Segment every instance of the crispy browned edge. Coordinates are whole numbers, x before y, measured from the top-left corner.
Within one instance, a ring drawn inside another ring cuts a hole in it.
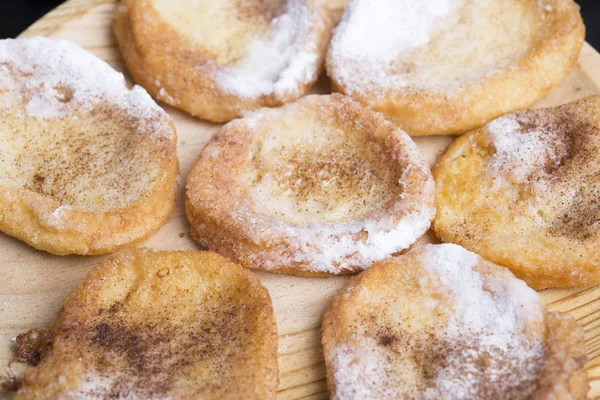
[[[538,99],[558,84],[563,77],[567,75],[577,60],[585,38],[585,29],[579,10],[579,6],[572,0],[557,0],[554,10],[558,10],[559,15],[555,17],[555,25],[547,26],[547,32],[541,36],[534,47],[519,60],[517,64],[457,90],[447,93],[407,88],[387,90],[382,102],[369,94],[347,93],[362,103],[382,113],[389,119],[400,126],[413,136],[456,135],[473,129],[507,112],[529,107]],[[328,53],[326,67],[334,90],[343,93],[347,92],[335,76],[336,65]]]
[[[231,269],[236,268],[242,279],[246,281],[246,285],[240,285],[240,289],[246,291],[255,291],[262,303],[261,313],[263,323],[258,325],[258,334],[270,340],[270,345],[266,346],[268,351],[260,357],[266,356],[263,363],[274,369],[273,379],[264,382],[263,386],[269,395],[266,399],[275,399],[279,381],[278,366],[278,344],[277,327],[270,295],[257,276],[250,271],[213,252],[203,251],[154,251],[144,248],[133,247],[110,256],[103,261],[95,265],[88,273],[84,279],[67,297],[55,320],[48,329],[50,337],[61,334],[63,324],[72,325],[73,312],[68,308],[73,307],[80,307],[86,303],[85,298],[90,293],[98,292],[106,268],[113,268],[116,264],[118,269],[127,268],[132,265],[132,261],[148,253],[190,256],[196,258],[198,262],[202,262],[203,255],[211,255]],[[51,348],[43,354],[42,363],[46,357],[52,357],[52,352]],[[27,383],[27,374],[37,367],[32,367],[26,373],[24,382]],[[259,399],[252,396],[248,396],[249,399]]]
[[[329,397],[333,397],[336,392],[336,383],[334,377],[334,371],[332,366],[328,361],[328,353],[334,351],[337,342],[339,342],[338,333],[341,334],[334,326],[345,321],[340,321],[346,299],[346,294],[352,291],[354,287],[360,286],[365,277],[367,272],[371,270],[377,271],[377,266],[383,262],[372,264],[369,269],[361,273],[350,278],[345,286],[332,296],[323,314],[321,328],[321,342],[323,349],[325,364],[327,388]]]
[[[171,26],[162,20],[160,14],[148,4],[148,0],[119,0],[114,19],[113,30],[123,58],[135,82],[142,86],[155,98],[199,118],[215,122],[226,122],[241,116],[244,111],[257,109],[261,107],[276,107],[297,99],[307,93],[316,81],[318,77],[303,83],[299,82],[299,96],[289,94],[281,96],[275,94],[265,95],[254,99],[244,98],[226,93],[217,86],[214,74],[206,67],[199,73],[197,69],[207,64],[210,56],[202,52],[192,40],[180,34]],[[316,50],[319,54],[319,72],[324,64],[325,54],[329,41],[333,24],[330,13],[323,4],[314,0],[307,0],[311,6],[317,10],[324,22],[322,30],[318,31],[318,42]],[[160,92],[162,86],[169,96],[162,96]]]
[[[288,253],[289,244],[287,239],[282,237],[269,243],[258,244],[251,240],[245,226],[240,226],[238,221],[228,214],[228,203],[222,204],[221,200],[230,201],[236,196],[233,186],[224,184],[212,176],[206,175],[211,172],[223,170],[224,166],[220,162],[209,160],[201,151],[187,178],[185,201],[185,207],[192,237],[205,248],[223,255],[248,268],[276,273],[291,274],[299,276],[318,277],[355,274],[361,271],[360,267],[346,268],[336,274],[330,272],[310,271],[308,262],[296,262],[293,266],[282,265],[275,269],[267,269],[252,260],[256,255],[267,252],[274,254]],[[381,139],[391,146],[395,146],[395,132],[397,128],[384,119],[380,113],[373,112],[346,96],[339,94],[315,95],[307,96],[298,101],[316,106],[323,101],[330,101],[338,103],[347,108],[355,116],[354,120],[361,119],[365,127],[369,125],[370,129],[365,128],[365,133],[372,136],[376,130]],[[228,145],[228,141],[242,142],[251,140],[251,132],[227,124],[214,134],[207,146],[214,142],[220,142],[224,158],[235,161],[238,157]],[[193,180],[203,181],[201,177],[212,183],[203,187],[200,193],[204,198],[195,198],[190,195]],[[218,202],[211,200],[218,200],[220,207],[214,207],[209,210],[201,204],[210,202],[214,204]],[[390,214],[390,218],[402,219],[403,213]],[[236,135],[223,136],[230,129],[236,129]],[[415,179],[412,183],[415,187],[424,185]],[[285,112],[284,107],[281,112],[283,117]]]
[[[96,212],[70,210],[65,218],[77,225],[86,225],[85,231],[73,229],[62,231],[51,229],[41,224],[34,211],[27,204],[27,199],[34,199],[50,206],[54,203],[48,201],[41,195],[27,190],[1,186],[0,203],[0,231],[21,240],[34,248],[58,255],[76,254],[81,255],[94,255],[112,253],[124,247],[141,242],[156,232],[168,219],[174,211],[178,188],[177,177],[179,173],[177,150],[176,130],[171,118],[164,116],[163,122],[168,123],[173,133],[171,138],[151,139],[161,141],[156,145],[167,148],[169,159],[164,162],[161,169],[165,174],[144,196],[126,208],[116,209],[100,213]],[[18,201],[12,201],[10,197],[16,197]]]
[[[538,390],[532,395],[532,400],[558,399],[563,398],[565,394],[557,384],[561,383],[567,386],[570,394],[577,400],[583,400],[589,390],[589,385],[584,367],[587,357],[583,330],[571,315],[557,312],[550,312],[544,308],[546,331],[547,357],[542,369],[543,376],[541,377]],[[386,278],[395,269],[400,267],[395,258],[389,258],[374,264],[367,270],[351,278],[346,285],[332,297],[324,313],[322,320],[322,344],[325,357],[326,377],[329,397],[334,395],[336,391],[333,366],[328,363],[327,355],[343,340],[343,334],[335,327],[339,325],[350,325],[354,323],[352,319],[357,316],[345,313],[345,303],[353,300],[353,296],[348,296],[355,287],[359,287],[368,280],[386,282]]]

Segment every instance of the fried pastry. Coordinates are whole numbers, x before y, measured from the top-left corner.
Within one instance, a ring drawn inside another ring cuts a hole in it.
[[[171,1],[165,0],[121,0],[117,8],[114,23],[114,32],[126,64],[135,81],[144,87],[155,98],[200,118],[216,122],[225,122],[240,116],[243,111],[278,106],[299,98],[309,90],[319,75],[331,33],[330,12],[317,0],[236,1],[232,0]]]
[[[542,304],[539,295],[505,268],[495,265],[456,245],[433,245],[376,263],[368,270],[353,278],[345,288],[333,297],[323,317],[323,341],[328,387],[332,400],[411,399],[504,399],[508,400],[535,399],[584,399],[588,386],[583,368],[586,357],[583,331],[571,316],[547,311]]]
[[[430,171],[425,159],[409,136],[376,113],[343,95],[309,96],[278,109],[262,109],[225,125],[213,137],[201,153],[188,177],[186,196],[186,209],[192,235],[203,247],[217,252],[249,268],[311,276],[353,273],[365,269],[372,263],[411,246],[429,227],[435,212],[433,205],[434,187]]]
[[[51,341],[50,348],[43,352],[40,364],[26,371],[21,389],[14,395],[14,400],[47,398],[212,399],[274,399],[278,381],[276,327],[269,293],[252,273],[214,253],[206,252],[155,252],[138,249],[131,249],[111,257],[93,269],[82,283],[68,297],[56,320],[49,329]]]
[[[435,167],[437,217],[434,222],[434,230],[442,241],[457,243],[491,261],[509,268],[533,288],[589,286],[600,282],[600,181],[600,97],[591,97],[555,108],[521,111],[498,118],[487,125],[458,138],[438,161]]]
[[[448,0],[423,1],[413,0],[380,0],[375,7],[370,0],[351,0],[346,7],[341,21],[334,33],[327,58],[327,71],[332,80],[334,89],[351,96],[362,103],[380,112],[411,135],[444,135],[461,133],[479,126],[505,113],[527,107],[557,84],[568,72],[576,61],[584,39],[584,27],[577,4],[571,0]]]
[[[96,254],[112,252],[124,246],[143,240],[160,228],[174,210],[177,187],[178,164],[176,154],[176,136],[173,122],[140,86],[129,90],[122,75],[98,58],[69,42],[38,37],[29,39],[0,40],[0,231],[17,238],[38,249],[57,254]]]

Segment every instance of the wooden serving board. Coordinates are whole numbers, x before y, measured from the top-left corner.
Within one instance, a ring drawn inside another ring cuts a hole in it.
[[[56,256],[36,250],[14,239],[0,234],[0,374],[15,354],[11,339],[21,332],[34,327],[46,327],[51,323],[67,295],[83,278],[91,266],[99,262],[103,256]],[[320,325],[321,317],[330,297],[346,283],[348,277],[306,278],[265,273],[257,273],[272,296],[279,336],[280,399],[327,399],[323,357],[320,342]],[[118,70],[126,71],[111,31],[112,16],[115,5],[112,0],[69,0],[31,26],[22,36],[40,35],[71,40],[109,63]],[[550,309],[572,313],[584,328],[589,359],[587,364],[592,396],[600,396],[600,286],[590,288],[573,290],[547,290],[540,293]],[[558,86],[535,106],[557,105],[591,94],[600,94],[600,55],[586,43],[575,70]],[[178,133],[178,153],[182,176],[184,180],[198,154],[219,125],[207,123],[163,105],[175,121]],[[200,249],[198,245],[191,239],[183,207],[183,184],[180,190],[177,210],[171,219],[151,238],[142,245],[155,249],[172,250]],[[453,138],[445,137],[416,138],[431,165]],[[315,92],[329,92],[329,84],[326,78],[321,78]],[[433,235],[429,234],[421,240],[421,244],[433,240]],[[16,373],[25,366],[12,366]]]

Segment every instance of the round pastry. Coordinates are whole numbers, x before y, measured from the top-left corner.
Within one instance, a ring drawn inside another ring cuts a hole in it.
[[[249,268],[311,276],[353,273],[365,269],[372,263],[411,246],[429,227],[434,214],[434,185],[428,165],[410,137],[376,113],[341,95],[322,96],[312,95],[278,109],[262,109],[222,127],[213,137],[201,153],[188,178],[186,196],[186,208],[192,235],[202,246],[219,253]]]
[[[240,116],[244,110],[278,106],[299,98],[309,90],[319,75],[331,33],[331,22],[328,10],[317,0],[236,1],[232,0],[173,1],[161,0],[121,0],[117,8],[114,23],[114,31],[123,57],[134,80],[148,90],[153,97],[200,118],[218,122],[225,122]]]
[[[584,39],[584,28],[577,5],[571,0],[437,0],[433,1],[405,0],[384,0],[373,6],[369,0],[351,0],[345,9],[341,22],[335,30],[327,58],[327,69],[335,90],[345,93],[371,108],[381,112],[411,135],[433,135],[456,134],[475,128],[505,113],[527,107],[557,84],[568,72],[576,61]]]
[[[29,39],[0,40],[0,231],[24,241],[33,247],[56,254],[98,254],[112,252],[124,246],[143,240],[160,228],[174,210],[177,187],[178,164],[176,154],[176,134],[172,121],[141,87],[128,88],[122,75],[91,54],[69,42],[38,37]]]
[[[430,245],[402,256],[381,261],[350,281],[344,289],[334,296],[323,317],[323,344],[329,393],[333,400],[352,399],[370,400],[379,399],[584,399],[588,388],[584,368],[586,354],[583,331],[572,316],[549,312],[543,307],[539,295],[506,269],[493,264],[456,245]]]
[[[133,248],[110,258],[94,268],[82,283],[68,297],[57,318],[46,333],[36,330],[17,336],[17,349],[25,348],[42,362],[25,373],[22,386],[13,399],[59,398],[128,399],[274,399],[278,384],[277,335],[271,300],[267,291],[252,273],[214,253],[206,252],[154,252]]]
[[[555,108],[521,111],[498,118],[486,126],[466,134],[455,141],[438,161],[435,168],[437,217],[434,222],[434,229],[441,241],[457,243],[491,261],[507,267],[534,288],[588,286],[600,282],[600,161],[600,97],[592,97]]]

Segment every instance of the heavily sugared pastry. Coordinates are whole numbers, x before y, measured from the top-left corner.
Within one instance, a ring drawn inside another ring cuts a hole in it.
[[[148,250],[132,249],[113,256],[91,270],[87,277],[68,297],[57,318],[47,332],[37,331],[19,335],[17,342],[19,348],[35,343],[38,349],[28,348],[29,353],[41,358],[39,365],[25,372],[22,388],[12,397],[16,400],[47,398],[140,399],[274,399],[278,381],[276,326],[269,294],[252,273],[212,252],[153,252]]]
[[[160,228],[174,210],[177,187],[178,163],[176,153],[176,135],[172,120],[141,87],[127,88],[124,77],[104,62],[70,42],[39,37],[30,39],[0,40],[0,231],[17,238],[36,248],[56,254],[96,254],[112,252],[124,246],[143,240]]]
[[[366,269],[372,263],[409,247],[426,232],[435,213],[433,179],[423,155],[408,135],[375,112],[342,95],[321,96],[313,95],[278,109],[262,109],[225,125],[215,134],[201,153],[187,179],[186,209],[192,235],[205,248],[222,254],[249,268],[311,276],[352,273]]]
[[[433,245],[376,263],[368,270],[351,280],[345,288],[333,297],[323,318],[323,342],[329,393],[333,400],[427,399],[494,399],[517,400],[584,399],[588,388],[584,366],[586,355],[583,331],[572,316],[546,311],[539,295],[505,268],[495,265],[456,245]]]
[[[535,288],[589,286],[600,282],[600,142],[600,97],[591,97],[555,108],[522,111],[506,115],[457,139],[438,161],[435,168],[437,217],[434,222],[434,230],[443,241],[457,243],[491,261],[509,268],[519,277]]]
[[[171,1],[163,0],[121,0],[117,6],[114,24],[114,31],[124,59],[135,81],[146,89],[155,98],[200,118],[218,122],[225,122],[240,116],[245,111],[265,107],[274,107],[295,100],[305,94],[315,82],[321,70],[326,49],[330,39],[332,22],[329,11],[317,0],[236,1],[232,0]]]
[[[335,89],[380,112],[411,135],[441,135],[461,133],[479,126],[505,113],[527,107],[556,85],[568,72],[577,59],[584,37],[584,27],[576,3],[571,0],[389,0],[374,2],[370,0],[350,0],[333,37],[327,58],[327,70]]]

